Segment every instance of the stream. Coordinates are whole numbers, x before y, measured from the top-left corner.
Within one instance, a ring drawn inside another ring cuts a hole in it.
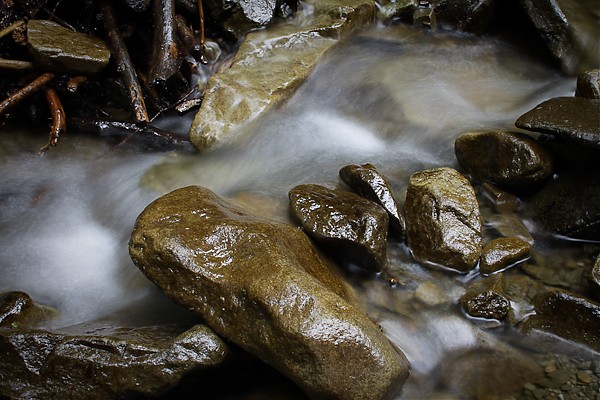
[[[58,309],[61,315],[49,324],[54,329],[104,317],[134,304],[148,313],[138,317],[145,321],[176,321],[187,316],[138,271],[129,258],[126,246],[136,217],[153,199],[174,189],[195,183],[254,207],[275,218],[287,219],[287,192],[298,183],[316,183],[342,187],[337,171],[345,165],[369,162],[390,178],[400,200],[412,172],[439,166],[458,168],[453,149],[454,139],[464,131],[513,129],[516,118],[543,101],[556,96],[573,96],[576,79],[559,74],[533,46],[499,36],[480,38],[463,34],[437,33],[398,26],[378,27],[358,33],[338,44],[317,66],[309,78],[286,103],[236,131],[231,141],[203,154],[175,153],[165,154],[139,153],[127,146],[112,146],[100,139],[69,130],[56,147],[37,158],[33,153],[44,142],[46,133],[37,129],[4,132],[0,159],[0,292],[15,290],[27,292],[38,302]],[[510,370],[515,359],[489,356],[500,349],[522,348],[519,357],[527,358],[531,345],[513,329],[470,319],[456,305],[471,277],[429,269],[414,262],[404,243],[389,239],[388,270],[400,282],[392,287],[384,277],[357,278],[351,282],[365,301],[368,314],[380,324],[386,336],[405,352],[413,368],[400,399],[434,398],[441,384],[455,394],[469,383],[458,382],[466,359],[478,368],[501,371],[498,386],[526,377],[525,369]],[[585,243],[562,241],[550,243],[535,236],[536,228],[529,223],[538,250],[550,258],[579,262]],[[192,121],[187,117],[166,117],[157,123],[163,127],[184,133]],[[428,303],[414,293],[423,283],[436,282],[436,297]],[[588,350],[570,346],[565,353],[591,360]],[[444,366],[454,364],[453,374]]]

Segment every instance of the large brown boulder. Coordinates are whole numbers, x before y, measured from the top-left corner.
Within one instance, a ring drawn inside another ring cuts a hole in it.
[[[294,226],[253,216],[205,188],[191,186],[176,190],[156,200],[139,216],[130,240],[130,254],[137,266],[170,297],[202,316],[215,332],[273,366],[294,381],[311,397],[329,399],[390,399],[399,391],[408,375],[409,365],[405,357],[351,301],[349,290],[318,254],[307,237]]]
[[[449,168],[438,168],[414,173],[410,179],[403,210],[406,222],[406,232],[408,244],[416,260],[435,264],[462,272],[466,272],[476,267],[481,252],[482,240],[482,224],[479,208],[474,190],[467,179],[456,170]]]

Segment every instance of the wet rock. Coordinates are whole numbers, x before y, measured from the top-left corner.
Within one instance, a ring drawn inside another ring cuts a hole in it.
[[[108,64],[111,53],[106,44],[99,38],[89,35],[69,30],[54,22],[45,20],[30,20],[27,24],[27,34],[28,48],[33,58],[44,68],[65,72],[84,74],[93,74],[99,72]]]
[[[499,320],[505,318],[510,309],[510,301],[505,297],[504,282],[504,276],[500,273],[477,281],[469,287],[466,293],[461,297],[460,302],[465,312],[471,316],[478,318],[495,319]]]
[[[600,100],[580,97],[559,97],[545,101],[518,118],[515,124],[518,128],[545,133],[575,144],[600,150],[600,119],[596,117],[600,112]]]
[[[513,326],[520,323],[534,312],[534,299],[542,294],[547,293],[548,289],[540,282],[525,275],[519,274],[504,274],[504,288],[507,298],[509,298],[512,306],[508,315],[508,322]]]
[[[540,366],[530,357],[514,349],[503,349],[489,349],[485,351],[470,349],[454,353],[444,365],[441,375],[441,382],[449,391],[460,398],[497,400],[501,399],[522,398],[516,394],[529,382],[539,379],[543,372]]]
[[[41,324],[57,316],[58,312],[51,308],[44,306],[35,303],[29,295],[23,292],[14,291],[0,294],[0,328],[8,327],[15,328],[33,327]]]
[[[406,233],[409,247],[417,260],[437,264],[463,272],[467,272],[476,266],[481,252],[482,226],[478,204],[472,187],[467,179],[456,170],[449,168],[437,168],[416,173],[411,176],[407,192],[403,210],[406,222]]]
[[[518,237],[533,246],[534,240],[531,234],[518,215],[512,214],[496,214],[486,219],[485,224],[504,237]]]
[[[458,30],[480,34],[484,33],[489,30],[493,18],[501,2],[497,0],[441,0],[434,3],[434,9],[438,23],[447,29]]]
[[[316,252],[307,236],[290,225],[259,218],[249,214],[202,187],[186,187],[167,194],[150,204],[138,218],[130,242],[130,253],[137,266],[170,297],[202,316],[215,332],[271,365],[296,382],[308,395],[316,398],[369,399],[391,398],[401,387],[408,374],[408,362],[367,317],[347,300],[352,298],[346,286]]]
[[[366,270],[381,271],[385,267],[387,259],[387,233],[389,218],[385,210],[377,204],[353,193],[330,189],[323,186],[311,184],[305,184],[294,187],[289,193],[290,205],[293,213],[307,233],[317,241],[335,249],[343,260],[351,262]]]
[[[503,270],[527,259],[530,256],[532,245],[522,239],[515,237],[506,237],[492,240],[483,247],[480,264],[480,270],[482,274],[487,275]]]
[[[592,301],[566,291],[557,290],[548,293],[536,299],[535,314],[526,320],[522,328],[526,332],[539,331],[556,335],[567,340],[585,345],[596,351],[600,351],[600,305]]]
[[[592,170],[587,171],[572,171],[561,174],[525,203],[532,219],[544,229],[551,233],[562,235],[574,238],[596,240],[600,239],[600,172]]]
[[[594,69],[592,70],[584,71],[578,76],[577,80],[577,84],[575,96],[580,97],[594,99],[600,99],[600,69]]]
[[[436,14],[432,4],[427,1],[420,1],[417,7],[414,11],[412,17],[412,21],[414,25],[423,25],[435,30],[437,26],[436,18]]]
[[[234,34],[236,37],[241,38],[252,29],[261,28],[271,23],[276,13],[276,0],[240,0],[236,1],[218,0],[210,0],[205,3],[214,22],[215,21],[226,30]]]
[[[411,22],[414,11],[418,8],[419,0],[388,0],[384,1],[378,2],[379,5],[377,13],[377,18],[386,22],[397,19]]]
[[[492,131],[483,133],[464,133],[455,140],[455,153],[462,170],[476,179],[483,181],[490,181],[507,190],[521,192],[530,190],[542,184],[552,174],[552,155],[534,140],[526,135],[521,133],[505,131]]]
[[[197,325],[187,330],[176,326],[125,328],[103,327],[76,334],[38,330],[0,329],[0,393],[9,397],[44,399],[48,398],[79,399],[113,399],[134,394],[152,395],[174,385],[187,373],[222,365],[230,355],[230,351],[225,343],[204,325]]]
[[[480,188],[480,191],[483,195],[491,204],[496,212],[515,212],[519,209],[520,205],[520,200],[514,195],[504,191],[496,186],[488,182],[483,182]]]
[[[586,0],[574,2],[569,0],[521,0],[521,3],[550,52],[560,61],[563,71],[569,74],[576,74],[588,68],[597,68],[598,58],[597,50],[600,45],[600,29],[597,22],[597,3],[592,0]]]
[[[306,78],[319,58],[343,36],[356,27],[370,23],[374,20],[375,10],[374,2],[367,0],[352,0],[341,3],[336,0],[306,2],[308,9],[313,8],[312,14],[297,16],[298,19],[302,18],[302,23],[277,26],[248,33],[232,62],[231,67],[214,74],[208,81],[201,107],[196,115],[190,130],[190,139],[194,146],[200,150],[204,150],[225,140],[232,130],[236,127],[253,120],[276,104],[289,96]]]
[[[372,164],[366,164],[360,165],[349,165],[340,169],[339,174],[341,178],[353,191],[366,198],[376,202],[382,206],[388,213],[391,227],[399,233],[403,233],[405,224],[400,207],[396,200],[390,184],[387,178],[382,175]]]
[[[596,259],[596,261],[592,269],[590,276],[591,289],[596,298],[596,299],[600,299],[600,254]]]
[[[152,0],[126,0],[124,1],[127,7],[134,11],[139,12],[145,11],[148,7],[151,1]]]

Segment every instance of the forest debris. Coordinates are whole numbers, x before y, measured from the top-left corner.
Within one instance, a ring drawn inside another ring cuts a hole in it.
[[[20,20],[13,23],[4,29],[0,31],[0,38],[1,38],[11,33],[16,29],[20,27],[24,24],[24,20]]]
[[[27,85],[0,102],[0,115],[4,114],[6,111],[40,89],[46,84],[52,80],[56,76],[52,73],[44,73]]]
[[[52,146],[56,146],[61,132],[66,132],[66,121],[65,112],[59,97],[55,89],[51,87],[45,88],[46,99],[52,115],[52,124],[48,143],[38,150],[36,155],[40,155]]]
[[[163,84],[179,70],[183,57],[182,46],[177,36],[176,32],[174,0],[154,0],[153,7],[154,30],[153,45],[153,50],[148,77],[148,86],[154,86]]]
[[[9,69],[20,70],[24,70],[31,69],[35,67],[35,64],[31,62],[18,60],[13,60],[0,58],[0,68]]]
[[[117,24],[113,8],[110,2],[105,0],[101,2],[100,9],[102,13],[108,42],[117,63],[117,68],[120,72],[123,80],[129,92],[131,106],[134,113],[134,117],[137,122],[148,122],[149,118],[143,96],[142,90],[139,84],[138,79],[126,46],[118,31]]]

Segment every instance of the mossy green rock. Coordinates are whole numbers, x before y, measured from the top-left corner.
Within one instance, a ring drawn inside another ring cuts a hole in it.
[[[92,74],[100,72],[108,63],[111,55],[109,48],[101,39],[93,36],[69,30],[54,22],[45,20],[30,20],[27,24],[27,34],[28,48],[33,58],[43,67],[53,70],[83,74]]]
[[[552,156],[549,151],[525,134],[507,131],[491,131],[479,133],[464,133],[455,140],[455,154],[463,172],[481,181],[490,181],[508,190],[517,191],[527,191],[539,186],[549,178],[552,172]]]
[[[305,184],[294,187],[289,193],[290,205],[293,214],[301,224],[308,234],[317,241],[336,250],[342,259],[353,263],[364,269],[380,272],[385,266],[387,261],[387,235],[389,220],[388,214],[382,207],[373,201],[364,198],[354,193],[337,190],[333,190],[323,186],[314,184]]]
[[[75,334],[42,330],[0,329],[0,394],[13,398],[42,399],[104,399],[109,400],[134,395],[154,395],[178,383],[185,374],[222,365],[227,361],[230,354],[229,347],[205,325],[197,325],[188,329],[173,325],[129,328],[106,326]]]
[[[311,397],[327,399],[390,399],[399,391],[408,375],[409,365],[405,357],[350,300],[352,296],[346,286],[317,253],[307,236],[291,225],[255,217],[203,187],[191,186],[173,191],[150,204],[138,218],[130,242],[130,253],[137,266],[170,297],[202,316],[215,332],[271,365],[294,381]]]
[[[436,168],[415,173],[411,176],[403,209],[406,223],[406,233],[408,244],[415,258],[420,261],[436,264],[462,272],[466,272],[476,267],[481,253],[482,233],[482,225],[479,207],[474,190],[467,179],[456,170],[449,168]]]

